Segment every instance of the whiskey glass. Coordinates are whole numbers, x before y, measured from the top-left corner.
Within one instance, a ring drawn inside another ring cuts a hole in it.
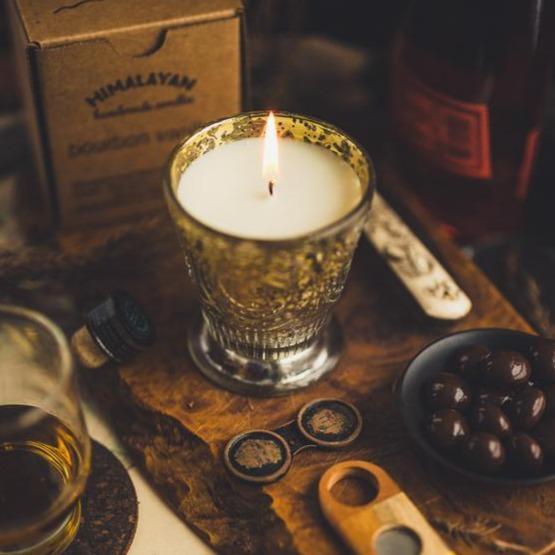
[[[189,350],[198,367],[208,378],[222,386],[239,393],[266,396],[282,395],[313,383],[336,365],[342,350],[342,335],[338,322],[332,316],[332,309],[342,292],[360,234],[369,212],[375,179],[372,163],[363,148],[334,126],[309,117],[283,112],[275,112],[276,127],[279,136],[320,145],[349,164],[358,176],[361,184],[361,197],[352,210],[331,224],[299,237],[281,240],[262,240],[241,238],[213,229],[198,220],[181,205],[177,196],[180,177],[195,159],[225,143],[251,137],[261,137],[268,112],[247,112],[211,123],[187,137],[175,148],[168,165],[164,186],[166,200],[184,253],[189,275],[197,287],[200,300],[200,316],[191,325],[188,337]]]
[[[51,555],[62,553],[69,545],[77,532],[81,516],[80,500],[90,468],[90,442],[82,415],[69,347],[63,332],[44,316],[28,309],[0,304],[0,555]]]

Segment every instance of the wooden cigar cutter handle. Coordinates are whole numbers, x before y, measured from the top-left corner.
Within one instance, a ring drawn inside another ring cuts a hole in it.
[[[322,476],[319,483],[319,499],[322,513],[356,555],[383,555],[395,553],[395,555],[454,555],[454,551],[449,548],[429,524],[414,504],[382,468],[365,461],[351,460],[336,464],[327,470]],[[376,491],[376,495],[368,504],[355,506],[343,504],[335,498],[331,490],[335,484],[348,477],[369,481]]]

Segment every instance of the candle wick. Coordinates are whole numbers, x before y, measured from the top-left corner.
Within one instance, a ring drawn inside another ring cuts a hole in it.
[[[274,182],[273,180],[269,180],[268,185],[269,192],[271,196],[273,196],[274,188]]]

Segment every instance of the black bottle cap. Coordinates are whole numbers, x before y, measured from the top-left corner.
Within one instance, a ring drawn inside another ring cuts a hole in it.
[[[120,363],[127,361],[136,353],[145,349],[154,342],[155,334],[152,322],[136,300],[129,294],[123,291],[116,291],[100,304],[88,313],[86,320],[86,327],[98,345],[110,359]]]

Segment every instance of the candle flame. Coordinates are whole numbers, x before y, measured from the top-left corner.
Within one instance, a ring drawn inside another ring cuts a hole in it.
[[[278,172],[278,147],[277,134],[274,115],[272,111],[270,111],[264,133],[264,139],[263,162],[262,173],[263,177],[268,184],[270,195],[273,195],[273,190],[277,180]]]

